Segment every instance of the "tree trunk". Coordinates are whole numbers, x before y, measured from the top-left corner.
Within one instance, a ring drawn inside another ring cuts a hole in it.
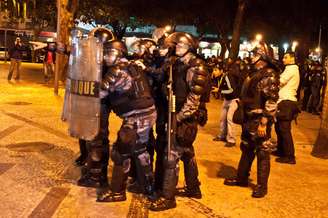
[[[323,108],[321,116],[322,119],[321,122],[319,133],[315,143],[313,147],[313,149],[311,153],[313,156],[325,159],[328,159],[328,148],[327,144],[328,138],[328,88],[326,87],[324,91],[324,101]],[[328,67],[325,69],[328,70]]]
[[[246,0],[239,0],[238,7],[238,8],[234,22],[232,39],[231,46],[231,50],[229,54],[229,57],[235,60],[238,57],[240,40],[240,32],[244,14],[246,6]]]
[[[57,12],[57,42],[59,42],[63,43],[66,45],[70,44],[69,43],[69,39],[71,28],[73,27],[74,19],[74,14],[78,6],[77,1],[73,1],[72,5],[72,1],[66,0],[57,0]],[[69,58],[62,54],[56,53],[56,68],[54,86],[54,91],[56,95],[58,95],[58,91],[59,81],[60,80],[64,81],[66,77],[66,73],[65,71],[68,60],[68,59]]]

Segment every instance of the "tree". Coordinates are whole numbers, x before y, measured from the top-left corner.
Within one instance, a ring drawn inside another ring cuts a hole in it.
[[[247,2],[247,0],[238,0],[238,11],[237,9],[236,17],[234,23],[232,39],[231,46],[231,50],[229,54],[229,57],[233,59],[236,59],[238,55],[239,52],[240,36],[241,27],[246,6]]]

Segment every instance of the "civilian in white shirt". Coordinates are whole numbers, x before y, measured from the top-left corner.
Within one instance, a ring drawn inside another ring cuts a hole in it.
[[[297,104],[297,91],[299,86],[300,80],[300,75],[298,66],[295,63],[295,53],[286,53],[283,58],[283,62],[285,66],[285,70],[283,72],[280,76],[280,87],[278,104],[277,117],[277,121],[275,125],[276,134],[277,134],[278,145],[277,150],[274,154],[279,156],[276,160],[277,162],[291,164],[296,164],[295,153],[294,145],[291,130],[291,123],[296,117],[299,112]]]

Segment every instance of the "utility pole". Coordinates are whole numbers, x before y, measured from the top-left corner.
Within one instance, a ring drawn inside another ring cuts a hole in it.
[[[55,67],[55,71],[54,86],[54,94],[57,95],[58,95],[59,83],[59,66],[60,62],[57,57],[58,57],[58,53],[56,53],[56,59],[57,59]],[[57,38],[57,42],[60,42],[60,35],[61,17],[61,0],[57,0]]]

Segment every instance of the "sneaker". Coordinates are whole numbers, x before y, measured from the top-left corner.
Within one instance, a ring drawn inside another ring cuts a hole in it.
[[[213,137],[213,141],[221,141],[226,142],[226,139],[222,137],[218,136],[217,135],[214,139]]]
[[[236,143],[226,142],[225,147],[232,147],[236,145]]]
[[[296,162],[295,158],[283,157],[279,157],[278,159],[277,157],[275,161],[280,163],[291,164],[296,164]]]
[[[164,197],[160,197],[160,198],[152,202],[151,203],[149,209],[153,211],[162,211],[177,207],[176,206],[176,202],[175,199],[165,199]]]

